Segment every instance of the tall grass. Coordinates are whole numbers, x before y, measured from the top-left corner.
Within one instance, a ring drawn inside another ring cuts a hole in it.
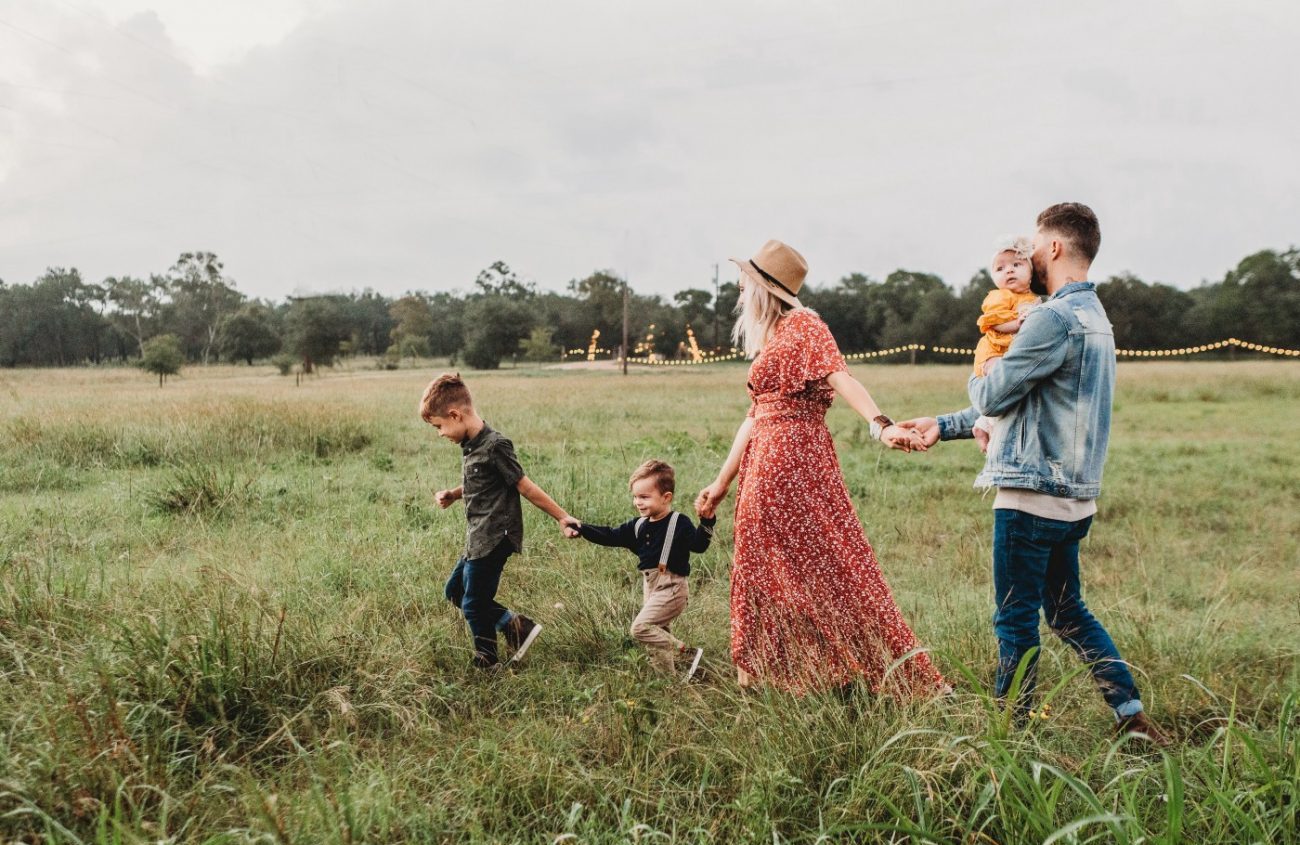
[[[709,654],[707,682],[690,688],[655,679],[625,632],[639,600],[630,557],[561,538],[551,522],[529,510],[525,553],[508,564],[502,598],[542,620],[547,630],[521,669],[486,677],[468,667],[469,638],[441,588],[463,540],[463,514],[434,508],[428,492],[456,482],[459,454],[415,420],[411,407],[428,373],[334,376],[294,385],[220,370],[159,389],[72,373],[13,375],[0,449],[0,691],[0,840],[60,842],[1262,842],[1297,841],[1300,780],[1297,545],[1300,528],[1293,450],[1300,427],[1300,372],[1284,365],[1122,366],[1115,441],[1100,516],[1084,551],[1087,595],[1137,669],[1149,710],[1180,739],[1165,755],[1110,737],[1111,718],[1068,651],[1047,640],[1039,672],[1050,716],[1019,730],[990,698],[989,503],[968,488],[980,460],[970,444],[947,444],[922,457],[881,453],[842,408],[830,420],[858,509],[904,612],[960,693],[940,702],[740,692],[726,663],[729,522],[692,577],[692,602],[676,631]],[[676,464],[681,505],[714,473],[744,408],[742,368],[669,373],[480,375],[469,380],[489,421],[514,438],[529,474],[579,517],[609,523],[626,517],[626,474],[647,456]],[[857,371],[893,416],[954,409],[961,400],[961,368],[869,367]],[[140,461],[142,443],[160,457]]]
[[[73,468],[151,466],[192,462],[221,462],[243,459],[261,459],[284,454],[321,458],[360,450],[371,444],[371,438],[358,415],[333,409],[314,409],[308,415],[285,403],[238,400],[187,405],[176,413],[143,425],[129,419],[84,418],[78,415],[32,414],[7,419],[3,436],[13,450],[29,458]]]

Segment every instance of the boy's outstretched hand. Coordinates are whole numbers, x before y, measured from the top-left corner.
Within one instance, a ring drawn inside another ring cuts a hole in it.
[[[560,520],[562,531],[565,537],[569,539],[573,539],[580,536],[581,521],[571,516],[566,516]]]
[[[436,502],[440,508],[445,509],[449,507],[456,501],[461,498],[460,490],[442,490],[435,492],[434,497]]]

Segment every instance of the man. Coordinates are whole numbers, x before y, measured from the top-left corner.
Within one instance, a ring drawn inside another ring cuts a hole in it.
[[[1080,593],[1079,543],[1087,534],[1096,510],[1108,441],[1115,371],[1115,352],[1112,328],[1087,274],[1100,245],[1100,228],[1093,210],[1077,202],[1051,206],[1039,215],[1032,253],[1033,290],[1050,298],[1027,316],[1007,354],[982,377],[971,377],[968,387],[972,407],[936,418],[919,418],[901,424],[919,431],[928,446],[938,441],[972,437],[972,425],[981,414],[1004,417],[987,446],[986,464],[975,483],[999,488],[994,501],[993,573],[996,604],[995,631],[1000,644],[995,693],[1005,700],[1010,693],[1018,666],[1028,660],[1015,712],[1023,720],[1033,702],[1041,607],[1051,628],[1086,662],[1106,701],[1115,712],[1118,735],[1137,734],[1160,746],[1169,741],[1145,715],[1136,682],[1104,627],[1087,609]]]

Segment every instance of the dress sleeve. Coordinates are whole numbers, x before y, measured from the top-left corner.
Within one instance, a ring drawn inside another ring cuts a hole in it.
[[[1016,296],[1000,289],[989,292],[981,306],[982,314],[978,321],[978,326],[981,332],[986,332],[1001,324],[1017,320],[1020,316],[1016,309]]]
[[[785,347],[786,354],[780,364],[780,380],[783,393],[791,394],[804,392],[809,383],[817,382],[836,372],[846,370],[847,366],[829,329],[821,318],[811,311],[799,311],[787,318],[795,322],[788,328],[795,333],[791,344]]]

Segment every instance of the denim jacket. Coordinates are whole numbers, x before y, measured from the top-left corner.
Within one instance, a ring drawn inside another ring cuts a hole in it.
[[[986,454],[986,464],[974,483],[979,487],[991,486],[1028,489],[1060,497],[1090,499],[1099,496],[1109,436],[1116,358],[1112,327],[1090,281],[1070,283],[1029,314],[1006,355],[983,377],[972,376],[967,386],[972,407],[939,417],[940,437],[944,440],[972,437],[972,426],[980,414],[1003,417],[995,429]]]

